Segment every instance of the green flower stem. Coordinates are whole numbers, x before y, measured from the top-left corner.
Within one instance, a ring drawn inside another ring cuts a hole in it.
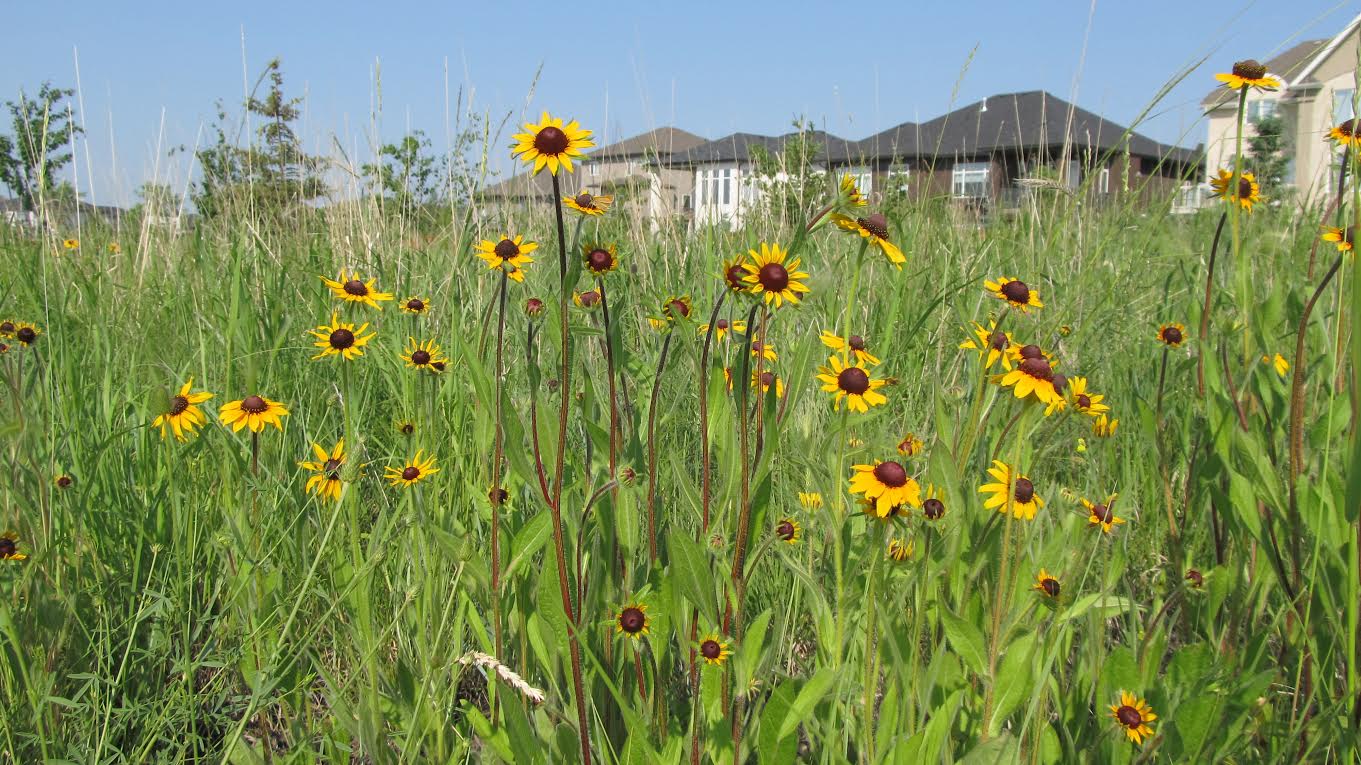
[[[1230,209],[1231,217],[1232,249],[1238,284],[1237,299],[1242,311],[1241,315],[1243,336],[1244,360],[1251,357],[1250,318],[1251,311],[1257,302],[1252,291],[1251,267],[1242,257],[1240,217],[1242,212],[1241,182],[1243,177],[1243,164],[1242,149],[1246,99],[1248,90],[1246,86],[1240,89],[1235,144],[1234,171],[1228,196],[1232,200]]]

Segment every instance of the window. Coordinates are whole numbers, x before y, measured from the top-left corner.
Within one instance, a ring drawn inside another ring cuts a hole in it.
[[[725,205],[731,205],[732,168],[725,168],[722,172],[722,203]]]
[[[888,191],[905,193],[909,190],[910,169],[898,169],[888,171],[886,179],[886,187]]]
[[[1349,119],[1353,118],[1353,101],[1356,90],[1350,89],[1338,89],[1333,92],[1333,113],[1332,124],[1337,125]]]
[[[682,195],[682,209],[689,212],[692,208],[692,199],[690,195]]]
[[[1106,194],[1110,193],[1110,168],[1102,168],[1098,173],[1097,188],[1099,194]]]
[[[696,174],[694,194],[694,202],[697,207],[701,207],[704,203],[704,179],[703,172],[697,170]]]
[[[1080,184],[1081,178],[1081,163],[1075,160],[1070,160],[1067,165],[1065,181],[1067,186],[1070,190],[1076,190]]]
[[[710,200],[710,205],[717,205],[719,202],[719,175],[717,170],[710,170],[706,173],[709,179],[709,188],[707,194]]]
[[[957,163],[952,170],[952,193],[954,197],[977,198],[988,197],[990,185],[989,181],[990,163],[986,162],[976,162],[974,163]]]
[[[598,177],[600,173],[600,168],[599,163],[595,162],[587,163],[588,174],[593,177]]]
[[[1255,123],[1262,119],[1272,117],[1277,115],[1278,101],[1271,99],[1259,99],[1249,101],[1247,105],[1246,118],[1248,122]]]

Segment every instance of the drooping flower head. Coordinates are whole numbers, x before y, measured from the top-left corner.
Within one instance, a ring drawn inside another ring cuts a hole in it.
[[[1011,333],[998,331],[996,321],[990,321],[987,329],[977,322],[973,322],[973,337],[960,343],[958,348],[976,350],[983,359],[983,370],[989,370],[1000,361],[1005,370],[1011,370],[1013,362],[1011,348],[1013,342]]]
[[[1032,588],[1046,598],[1057,599],[1061,596],[1062,590],[1060,582],[1055,576],[1048,573],[1045,569],[1041,568],[1036,577],[1036,582]]]
[[[871,406],[879,406],[887,403],[887,398],[878,390],[888,384],[885,380],[872,377],[868,368],[859,360],[848,363],[839,355],[831,355],[827,365],[819,367],[817,379],[823,383],[822,391],[834,394],[834,409],[839,410],[844,399],[847,406],[851,411],[866,413]]]
[[[912,432],[908,432],[900,442],[897,447],[898,452],[905,457],[913,457],[920,453],[924,445],[923,441]]]
[[[859,335],[850,335],[849,338],[845,338],[831,330],[825,328],[820,335],[820,339],[823,344],[834,351],[845,351],[847,348],[862,365],[876,365],[880,363],[880,359],[872,354],[868,349],[868,344],[865,338]]]
[[[1226,88],[1237,90],[1245,87],[1263,91],[1273,91],[1281,86],[1281,82],[1278,78],[1267,73],[1267,67],[1254,59],[1249,59],[1235,62],[1230,73],[1220,73],[1215,75],[1215,79],[1223,83]]]
[[[583,150],[595,145],[590,139],[592,131],[581,128],[576,120],[564,124],[562,118],[551,118],[547,111],[543,111],[539,123],[523,123],[524,132],[513,136],[512,156],[517,156],[527,164],[532,163],[534,175],[547,167],[552,175],[557,176],[560,167],[570,173],[574,170],[572,160],[583,156]]]
[[[1055,383],[1059,376],[1054,371],[1055,362],[1037,346],[1032,344],[1020,347],[1016,353],[1016,367],[1007,372],[993,377],[992,381],[1006,388],[1011,388],[1016,399],[1036,401],[1049,407],[1060,408],[1065,400]]]
[[[798,270],[801,261],[796,258],[786,263],[787,253],[777,244],[761,243],[759,252],[753,249],[749,251],[749,259],[741,266],[747,272],[743,279],[751,293],[763,296],[765,301],[779,308],[785,301],[797,305],[801,295],[811,290],[801,281],[808,278],[808,274]]]
[[[1075,376],[1067,380],[1068,394],[1078,412],[1094,417],[1110,411],[1109,405],[1103,403],[1105,396],[1089,390],[1088,379],[1084,377]]]
[[[896,537],[888,540],[886,553],[888,558],[896,562],[905,562],[911,559],[915,550],[915,546],[912,540],[908,539],[901,539]]]
[[[1327,138],[1339,146],[1349,147],[1354,150],[1361,147],[1361,126],[1355,118],[1340,123],[1329,130]]]
[[[729,332],[742,335],[746,333],[747,327],[746,322],[741,320],[731,320],[724,318],[718,318],[713,326],[713,331],[714,339],[719,342],[723,341]],[[708,334],[710,330],[710,324],[703,324],[698,327],[698,333],[702,336]]]
[[[1115,525],[1124,524],[1124,520],[1115,515],[1114,505],[1118,495],[1113,493],[1103,502],[1095,503],[1085,498],[1080,499],[1082,505],[1088,512],[1088,519],[1091,526],[1100,528],[1103,533],[1109,534]]]
[[[1118,704],[1108,706],[1113,718],[1129,740],[1137,745],[1142,745],[1144,739],[1152,737],[1154,733],[1149,723],[1157,720],[1157,716],[1145,700],[1121,689]]]
[[[823,498],[821,494],[817,492],[798,492],[798,498],[801,506],[805,509],[810,510],[823,507]]]
[[[606,195],[593,195],[584,190],[577,195],[562,198],[563,204],[583,215],[595,217],[604,215],[612,204],[614,197]]]
[[[1321,240],[1333,243],[1339,252],[1353,252],[1355,245],[1355,226],[1350,226],[1343,228],[1324,226],[1322,235]]]
[[[857,185],[854,176],[848,173],[842,175],[838,186],[837,205],[844,208],[861,207],[867,206],[867,201]]]
[[[362,304],[378,310],[382,308],[379,302],[393,300],[393,294],[376,291],[376,278],[364,280],[357,272],[353,273],[343,270],[335,281],[324,276],[320,277],[336,297],[344,301]]]
[[[5,561],[18,562],[27,559],[27,555],[18,551],[19,537],[17,533],[11,530],[0,533],[0,561]]]
[[[1274,357],[1262,356],[1262,363],[1271,364],[1280,378],[1285,378],[1288,373],[1290,366],[1289,362],[1278,352]]]
[[[512,280],[521,283],[524,279],[524,268],[535,260],[528,255],[538,247],[537,243],[525,241],[523,235],[516,235],[512,238],[508,233],[502,235],[498,241],[483,240],[475,248],[476,255],[487,263],[489,270],[501,270]]]
[[[1032,308],[1038,309],[1044,307],[1037,291],[1022,281],[1006,277],[1000,277],[996,280],[986,280],[984,285],[986,291],[1015,309],[1025,312]]]
[[[298,463],[300,467],[312,473],[305,486],[305,492],[317,494],[321,498],[339,502],[341,497],[342,481],[340,473],[346,461],[344,438],[340,438],[329,452],[318,443],[311,444],[316,461],[303,461]]]
[[[859,235],[877,249],[891,264],[900,269],[907,259],[898,247],[890,241],[887,218],[881,213],[874,213],[864,217],[853,218],[835,212],[830,218],[842,230]]]
[[[1115,435],[1119,422],[1118,419],[1108,417],[1105,413],[1097,416],[1093,422],[1092,427],[1093,435],[1099,438],[1109,438]]]
[[[198,405],[212,398],[214,394],[204,391],[192,392],[193,377],[181,387],[178,393],[171,397],[167,409],[153,420],[152,426],[159,428],[163,439],[172,431],[177,439],[182,442],[187,440],[188,436],[195,435],[196,429],[207,423],[207,419]]]
[[[364,334],[370,325],[365,323],[357,327],[352,323],[341,322],[335,313],[328,325],[323,325],[307,332],[317,339],[313,345],[321,350],[311,358],[315,360],[331,356],[337,356],[345,360],[351,360],[363,355],[363,346],[374,337],[374,333]]]
[[[231,426],[235,433],[246,427],[255,434],[263,431],[266,425],[273,425],[282,432],[281,417],[289,415],[288,410],[281,404],[258,395],[250,395],[243,399],[227,403],[220,408],[219,417],[222,424]]]
[[[916,480],[909,476],[906,469],[901,463],[894,461],[879,461],[873,464],[854,465],[850,484],[850,492],[873,501],[875,513],[881,518],[888,517],[895,506],[906,504],[912,507],[920,507],[921,503],[920,487]]]
[[[1015,519],[1033,520],[1038,509],[1044,507],[1045,502],[1038,494],[1032,481],[1011,466],[999,460],[993,460],[993,466],[987,471],[994,481],[979,486],[979,493],[989,495],[984,504],[985,509],[995,509],[999,512],[1006,513],[1009,507]]]
[[[1246,212],[1251,212],[1255,204],[1262,202],[1264,198],[1260,195],[1260,186],[1253,173],[1244,171],[1239,178],[1237,184],[1234,183],[1234,174],[1231,170],[1220,169],[1216,177],[1211,179],[1210,182],[1214,195],[1230,205],[1237,204]]]

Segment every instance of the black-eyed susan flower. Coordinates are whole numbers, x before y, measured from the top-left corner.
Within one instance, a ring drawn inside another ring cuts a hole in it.
[[[490,270],[501,270],[511,279],[518,282],[524,282],[524,268],[534,260],[528,254],[537,249],[537,243],[525,241],[523,235],[516,235],[512,238],[509,234],[503,234],[498,241],[484,240],[474,248],[477,256],[486,262]]]
[[[1099,438],[1109,438],[1115,435],[1119,423],[1118,419],[1108,417],[1105,413],[1097,416],[1092,425],[1092,429],[1093,435]]]
[[[891,506],[882,516],[874,499],[861,499],[859,503],[863,514],[871,518],[885,523],[898,518],[905,519],[910,517],[913,508],[910,503],[904,502]]]
[[[728,333],[745,334],[747,329],[746,322],[741,320],[730,320],[722,318],[716,320],[713,326],[713,332],[715,340],[722,342]],[[710,329],[710,325],[706,323],[697,328],[700,335],[706,335]]]
[[[68,251],[73,251],[79,249],[80,243],[78,239],[68,238],[63,241],[63,247]]]
[[[0,320],[0,338],[14,339],[17,328],[17,322],[12,319]]]
[[[592,131],[581,128],[576,120],[564,124],[562,118],[553,118],[544,110],[539,123],[523,123],[524,132],[513,136],[512,156],[518,156],[524,163],[533,165],[533,173],[537,174],[546,167],[555,177],[561,168],[570,173],[574,170],[572,160],[583,156],[583,150],[595,145],[590,139]]]
[[[363,304],[381,311],[380,301],[393,301],[393,294],[376,291],[376,278],[365,280],[357,273],[351,273],[343,269],[337,280],[332,280],[324,276],[320,277],[337,298],[345,301]]]
[[[395,430],[400,434],[404,436],[412,436],[416,430],[416,424],[413,420],[403,419],[395,422],[394,425]]]
[[[0,355],[7,354],[11,348],[10,344],[0,341]]]
[[[1109,534],[1115,526],[1126,522],[1114,514],[1114,503],[1119,495],[1113,493],[1103,502],[1095,503],[1085,498],[1080,499],[1081,504],[1088,512],[1089,524],[1094,527],[1100,527],[1103,533]]]
[[[1187,570],[1184,577],[1188,586],[1194,589],[1199,589],[1203,587],[1204,583],[1204,574],[1197,569],[1192,568]]]
[[[1005,370],[1011,370],[1013,361],[1011,352],[1012,340],[1011,333],[998,331],[996,321],[990,321],[988,327],[984,328],[980,323],[973,322],[973,333],[975,337],[960,343],[959,348],[976,350],[982,359],[984,371],[989,370],[1000,361]]]
[[[698,646],[698,653],[707,664],[718,666],[723,665],[732,653],[730,643],[721,639],[717,633],[711,633],[701,640]]]
[[[983,504],[986,509],[995,509],[1005,514],[1009,508],[1016,519],[1033,520],[1038,509],[1044,507],[1045,502],[1037,493],[1032,481],[1009,465],[999,460],[993,460],[993,466],[986,471],[994,480],[979,487],[979,493],[990,495]]]
[[[757,390],[763,395],[770,391],[773,387],[777,398],[783,398],[785,390],[784,381],[774,373],[768,370],[764,370],[759,372],[752,370],[752,387]]]
[[[1038,592],[1044,597],[1054,599],[1058,599],[1061,595],[1062,590],[1060,582],[1055,576],[1048,573],[1045,569],[1041,568],[1036,577],[1036,582],[1032,588]]]
[[[299,462],[300,467],[312,473],[305,486],[305,493],[316,493],[321,499],[330,499],[337,502],[341,499],[342,481],[340,473],[346,461],[344,438],[341,438],[329,452],[319,444],[313,442],[312,447],[316,460]]]
[[[54,484],[58,489],[64,490],[70,488],[74,483],[74,479],[68,474],[63,473],[55,477]]]
[[[809,510],[817,509],[822,507],[824,502],[821,494],[817,492],[799,492],[798,497],[800,504],[804,509]]]
[[[675,296],[669,296],[662,302],[660,316],[654,317],[649,317],[649,322],[654,329],[660,330],[668,328],[671,324],[679,320],[688,319],[692,310],[692,303],[689,295]]]
[[[768,362],[774,362],[778,361],[778,353],[773,343],[767,341],[757,340],[753,340],[750,346],[750,353],[753,358],[762,358]]]
[[[562,202],[568,207],[586,216],[603,216],[612,204],[614,197],[607,195],[593,195],[584,190],[577,195],[562,198]]]
[[[401,311],[408,313],[418,315],[424,314],[428,312],[430,308],[430,302],[428,298],[417,296],[410,296],[401,305]]]
[[[1280,378],[1285,378],[1288,372],[1290,367],[1289,363],[1281,354],[1277,353],[1274,357],[1262,356],[1262,363],[1271,364]]]
[[[618,266],[617,246],[613,243],[605,244],[586,243],[582,248],[583,256],[583,262],[585,269],[595,276],[600,277],[613,272]]]
[[[108,253],[116,255],[121,253],[121,247],[119,243],[115,242],[108,243],[107,249]]]
[[[19,552],[18,546],[19,542],[19,535],[15,532],[11,530],[0,533],[0,561],[7,561],[18,562],[27,559],[27,555],[23,553]]]
[[[542,312],[545,306],[544,302],[540,298],[531,297],[525,301],[525,314],[531,318],[538,317]]]
[[[824,345],[835,351],[843,351],[848,348],[850,352],[862,365],[876,365],[880,363],[880,359],[872,354],[868,349],[867,341],[861,335],[850,335],[848,339],[830,330],[823,330],[819,338]]]
[[[574,292],[573,297],[573,304],[579,307],[588,309],[596,307],[600,303],[601,297],[599,292],[594,290],[588,290],[581,292]]]
[[[243,399],[229,402],[220,408],[219,417],[222,424],[231,426],[234,433],[246,427],[254,433],[258,433],[264,430],[265,426],[272,424],[282,432],[281,417],[289,415],[288,410],[281,404],[258,395],[250,395]]]
[[[811,290],[801,281],[808,278],[808,274],[798,270],[801,261],[796,258],[786,262],[787,254],[778,244],[769,244],[762,242],[759,251],[750,249],[748,260],[741,265],[747,274],[742,278],[751,293],[763,296],[765,301],[779,308],[785,301],[797,305],[801,295]]]
[[[1337,145],[1356,149],[1361,148],[1361,128],[1356,120],[1347,120],[1331,128],[1328,133],[1328,138]]]
[[[913,541],[909,539],[902,539],[894,537],[888,541],[886,553],[888,558],[896,562],[904,562],[909,560],[913,555],[915,548]]]
[[[384,477],[392,486],[409,487],[435,473],[439,472],[434,455],[424,456],[423,450],[418,450],[417,454],[400,467],[384,467]]]
[[[898,247],[890,241],[887,218],[881,213],[874,213],[866,217],[853,218],[839,213],[832,213],[831,218],[833,223],[843,230],[861,236],[882,253],[891,264],[901,269],[901,264],[906,262],[906,258]]]
[[[1064,398],[1054,385],[1056,376],[1053,370],[1054,363],[1038,346],[1026,345],[1018,350],[1016,367],[1003,374],[994,376],[991,380],[1005,388],[1011,388],[1015,398],[1023,400],[1031,399],[1051,407],[1061,407]]]
[[[35,343],[42,332],[37,326],[31,323],[19,321],[15,323],[14,337],[19,343],[25,347],[30,347]]]
[[[447,364],[448,358],[443,356],[440,346],[433,340],[419,342],[413,338],[408,337],[406,348],[401,356],[409,368],[434,372],[439,372],[442,368],[435,365]]]
[[[909,476],[904,466],[896,461],[879,461],[873,464],[853,465],[853,474],[850,480],[850,492],[873,501],[875,512],[879,518],[888,517],[895,506],[905,504],[918,508],[921,504],[920,485]]]
[[[1158,331],[1157,336],[1158,340],[1168,346],[1174,348],[1181,346],[1185,340],[1185,325],[1173,322],[1161,325]]]
[[[802,535],[802,526],[795,520],[788,517],[784,517],[774,526],[774,532],[777,538],[781,541],[788,544],[794,544],[798,542]]]
[[[1091,391],[1088,386],[1088,378],[1075,376],[1067,379],[1068,394],[1077,410],[1082,413],[1094,417],[1110,411],[1110,406],[1104,403],[1104,395]]]
[[[637,640],[649,633],[650,620],[646,613],[649,606],[640,602],[635,602],[624,606],[617,611],[614,618],[617,634],[622,634],[631,639]]]
[[[834,409],[839,410],[844,399],[849,410],[864,413],[871,407],[886,404],[888,399],[878,390],[887,384],[885,380],[872,377],[869,369],[858,360],[848,364],[841,356],[833,355],[828,359],[828,365],[819,367],[817,379],[823,383],[822,391],[834,394]]]
[[[1239,204],[1243,210],[1250,213],[1254,205],[1264,200],[1260,193],[1260,185],[1252,172],[1243,172],[1236,185],[1234,181],[1234,173],[1226,169],[1220,169],[1216,177],[1211,179],[1210,182],[1214,195],[1231,205]]]
[[[1026,313],[1032,308],[1038,309],[1044,307],[1037,291],[1022,281],[1006,277],[999,277],[997,280],[985,280],[985,290],[998,299],[1005,301],[1009,306]]]
[[[191,377],[170,400],[167,409],[153,420],[152,426],[160,429],[162,438],[173,432],[176,439],[182,442],[195,433],[196,429],[207,423],[207,419],[198,405],[212,398],[214,394],[204,391],[192,392],[193,377]]]
[[[1267,66],[1253,59],[1234,62],[1231,72],[1215,74],[1215,79],[1224,84],[1229,89],[1238,90],[1246,87],[1263,91],[1273,91],[1281,86],[1281,81],[1276,77],[1267,73]]]
[[[924,446],[924,442],[912,432],[908,432],[905,436],[899,443],[897,447],[899,454],[909,458],[915,456],[920,453]]]
[[[751,290],[745,279],[747,272],[744,267],[747,259],[745,255],[738,255],[724,262],[722,275],[726,288],[730,291],[736,293],[747,293]]]
[[[867,201],[859,189],[854,177],[850,174],[843,174],[839,183],[837,199],[838,205],[842,207],[863,207],[867,205]]]
[[[1142,745],[1144,739],[1150,738],[1155,734],[1149,723],[1157,720],[1157,716],[1145,700],[1121,689],[1118,704],[1109,706],[1112,716],[1129,740],[1138,745]]]
[[[924,517],[930,521],[935,521],[941,519],[946,512],[946,508],[940,490],[933,484],[928,484],[922,503],[922,512]]]
[[[330,323],[308,331],[316,340],[313,345],[321,350],[311,358],[315,360],[331,356],[338,356],[345,360],[351,360],[363,355],[363,346],[374,337],[374,333],[365,334],[369,326],[368,322],[358,326],[352,323],[341,322],[334,313]]]
[[[1355,240],[1355,226],[1350,226],[1343,228],[1323,226],[1321,240],[1334,244],[1339,252],[1354,252]]]

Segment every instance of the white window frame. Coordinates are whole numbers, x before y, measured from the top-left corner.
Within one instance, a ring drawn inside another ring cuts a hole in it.
[[[1097,185],[1098,194],[1110,194],[1110,179],[1111,173],[1109,167],[1102,167],[1098,174]]]
[[[990,196],[991,168],[991,162],[965,162],[957,163],[952,167],[951,186],[952,197],[964,199],[985,199]],[[973,185],[982,185],[981,194],[965,193]]]
[[[600,175],[600,162],[589,162],[587,165],[588,176],[597,177]]]
[[[911,174],[910,168],[904,167],[899,169],[889,170],[886,175],[886,190],[906,193],[909,189]]]

